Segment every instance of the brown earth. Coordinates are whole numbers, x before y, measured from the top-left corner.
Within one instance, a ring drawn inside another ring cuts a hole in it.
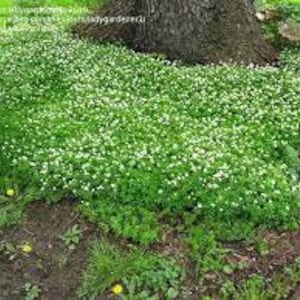
[[[95,227],[81,219],[74,209],[74,205],[69,201],[65,201],[61,203],[49,206],[41,202],[37,202],[31,206],[27,213],[23,223],[19,228],[10,229],[0,236],[0,240],[13,243],[15,245],[22,245],[28,242],[33,248],[33,252],[28,255],[24,254],[19,249],[15,258],[10,261],[7,255],[0,253],[0,300],[16,300],[23,299],[24,293],[24,284],[29,283],[34,284],[40,287],[42,291],[42,295],[40,299],[58,300],[63,299],[76,299],[76,293],[81,282],[82,272],[86,269],[87,263],[89,245],[91,241],[101,235]],[[57,237],[75,224],[78,224],[83,232],[79,245],[73,250],[68,249],[63,241]],[[105,297],[101,299],[109,299]]]

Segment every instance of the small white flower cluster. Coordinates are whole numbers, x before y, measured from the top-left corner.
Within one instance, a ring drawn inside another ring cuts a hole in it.
[[[17,36],[7,32],[0,44],[0,65],[1,71],[0,108],[1,152],[0,157],[3,173],[26,177],[37,184],[46,195],[58,192],[71,193],[82,198],[87,206],[100,196],[115,203],[139,205],[152,210],[169,207],[185,210],[193,207],[195,212],[205,216],[225,218],[245,217],[260,222],[283,221],[298,204],[294,195],[299,194],[298,184],[288,163],[280,153],[289,145],[295,146],[300,140],[299,124],[300,116],[300,75],[294,67],[254,69],[233,66],[211,67],[181,67],[136,54],[122,47],[97,45],[82,41],[73,40],[66,34],[22,33]]]

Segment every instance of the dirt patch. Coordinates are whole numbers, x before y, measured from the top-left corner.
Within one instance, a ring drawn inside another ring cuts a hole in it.
[[[292,266],[300,255],[300,231],[290,232],[286,232],[280,233],[273,231],[264,234],[260,239],[264,239],[268,246],[265,254],[260,253],[256,248],[254,244],[236,243],[230,243],[225,245],[231,252],[225,257],[225,261],[229,264],[234,265],[242,264],[246,267],[240,270],[235,269],[231,274],[209,273],[205,276],[203,287],[200,292],[204,291],[211,295],[215,295],[215,299],[220,299],[219,294],[221,285],[225,278],[235,283],[235,286],[240,286],[242,282],[250,278],[254,275],[261,275],[267,279],[272,279],[277,275],[288,276],[283,273],[285,267]],[[300,294],[300,286],[298,287],[296,282],[287,282],[288,286],[286,287],[290,296],[283,299],[292,299],[290,300],[300,299],[297,295]]]
[[[14,259],[9,260],[9,255],[0,252],[0,299],[6,299],[13,300],[22,299],[24,295],[24,284],[29,283],[39,286],[42,291],[40,299],[76,299],[76,293],[81,282],[82,272],[86,269],[90,242],[100,235],[96,227],[82,220],[74,209],[74,204],[70,201],[65,201],[54,205],[47,205],[42,202],[37,202],[30,207],[27,213],[23,223],[20,227],[9,230],[0,236],[0,241],[10,242],[17,247],[25,243],[29,243],[33,248],[33,252],[27,255],[23,254],[18,248]],[[70,250],[58,236],[76,224],[78,224],[83,233],[79,243],[74,250]]]
[[[266,276],[271,276],[275,272],[280,270],[281,268],[290,264],[300,255],[300,232],[298,231],[296,232],[286,232],[282,233],[272,232],[267,233],[264,238],[268,246],[268,249],[265,255],[260,254],[256,250],[254,246],[250,245],[250,246],[236,244],[229,245],[232,252],[227,258],[228,262],[233,263],[246,263],[248,266],[248,273],[258,273],[262,274]]]

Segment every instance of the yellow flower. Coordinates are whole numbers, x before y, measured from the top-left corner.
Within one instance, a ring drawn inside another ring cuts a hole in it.
[[[119,295],[123,293],[123,286],[119,284],[117,284],[113,286],[112,291],[115,295]]]
[[[32,253],[33,249],[29,244],[26,244],[22,246],[22,249],[23,253],[29,254]]]
[[[6,191],[6,195],[9,197],[13,197],[15,194],[15,190],[13,189],[7,189]]]

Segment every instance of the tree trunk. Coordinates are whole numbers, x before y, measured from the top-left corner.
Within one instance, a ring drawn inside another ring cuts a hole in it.
[[[103,25],[94,20],[73,26],[73,32],[82,37],[87,37],[96,40],[112,42],[117,41],[122,41],[135,50],[143,52],[152,52],[165,54],[168,58],[190,63],[209,63],[234,62],[248,64],[252,63],[262,65],[273,62],[276,58],[276,53],[273,49],[264,39],[256,19],[252,0],[111,0],[96,13],[98,17],[141,16],[145,17],[145,23],[128,23],[124,24],[116,23]]]

